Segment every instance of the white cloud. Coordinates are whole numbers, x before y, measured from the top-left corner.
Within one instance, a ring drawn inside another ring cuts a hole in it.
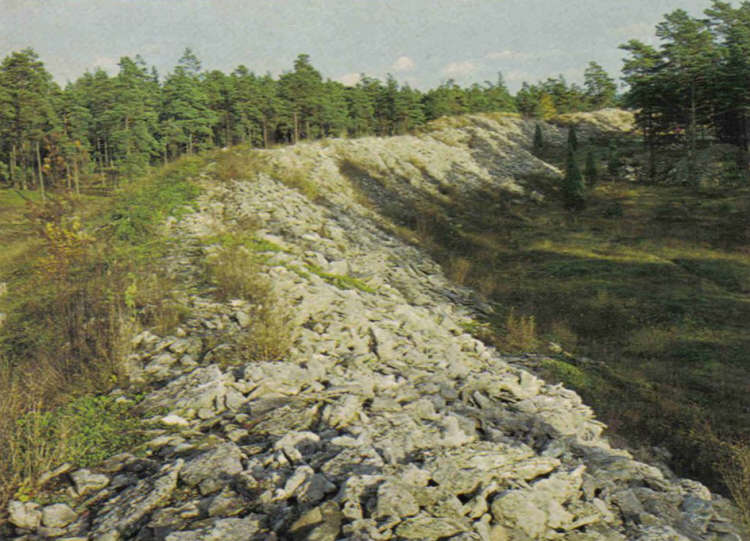
[[[342,75],[337,78],[337,81],[341,82],[344,86],[356,86],[362,78],[361,74],[352,72]]]
[[[451,77],[464,77],[476,71],[478,67],[474,62],[466,60],[468,61],[454,62],[448,64],[442,68],[441,72],[444,76]]]
[[[397,72],[404,72],[413,70],[416,65],[412,59],[407,56],[401,56],[392,64],[392,69]]]
[[[491,60],[524,60],[530,58],[532,55],[528,53],[510,50],[505,50],[501,51],[496,51],[485,54],[485,58]]]

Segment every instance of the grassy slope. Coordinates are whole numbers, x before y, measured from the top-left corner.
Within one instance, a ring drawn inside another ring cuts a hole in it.
[[[605,362],[572,364],[570,356],[544,362],[545,376],[575,387],[609,425],[632,442],[667,446],[675,456],[673,464],[683,474],[696,476],[716,488],[722,486],[716,464],[726,459],[718,442],[733,440],[750,433],[750,337],[747,332],[750,317],[750,253],[748,249],[750,190],[744,186],[708,193],[680,187],[651,186],[606,180],[591,190],[586,210],[574,216],[563,209],[556,192],[547,188],[548,200],[541,204],[511,204],[489,193],[439,210],[452,218],[435,225],[423,240],[460,281],[477,288],[498,304],[498,316],[490,322],[494,341],[509,350],[508,314],[533,316],[538,337],[562,343],[566,350]],[[543,179],[530,179],[536,186],[544,186]],[[563,154],[552,151],[552,163]]]
[[[497,315],[475,330],[504,350],[510,352],[545,350],[547,341],[560,342],[568,353],[540,362],[546,379],[560,380],[579,391],[611,427],[613,436],[623,435],[631,445],[661,445],[674,453],[672,464],[681,474],[698,478],[717,489],[724,489],[720,464],[727,462],[730,451],[725,444],[745,437],[750,432],[750,364],[747,329],[750,318],[750,229],[750,189],[745,183],[708,191],[685,187],[631,183],[619,178],[607,178],[589,191],[587,209],[575,215],[564,210],[556,180],[542,177],[517,179],[547,196],[543,203],[515,200],[505,192],[460,194],[455,190],[450,201],[433,199],[419,206],[417,217],[401,216],[386,202],[359,195],[395,223],[393,230],[409,240],[415,239],[438,259],[456,281],[473,287],[497,305]],[[582,168],[590,148],[600,158],[599,171],[606,171],[607,138],[583,142],[579,136],[578,162]],[[619,135],[618,149],[627,166],[646,162],[640,142]],[[540,158],[564,170],[566,151],[564,146],[548,146]],[[355,184],[367,172],[365,166],[340,169]],[[462,127],[468,119],[451,119],[451,125]],[[731,169],[730,163],[717,165],[717,171]],[[680,157],[663,155],[663,161]]]
[[[165,292],[171,289],[157,263],[167,246],[157,227],[168,215],[177,215],[198,196],[198,187],[190,180],[207,161],[190,156],[132,182],[113,198],[86,197],[69,199],[52,194],[58,204],[40,205],[36,194],[0,189],[0,281],[8,283],[8,294],[0,298],[0,312],[7,313],[7,320],[0,328],[0,457],[0,511],[9,497],[24,497],[34,492],[34,480],[45,471],[65,461],[84,467],[131,445],[137,440],[138,424],[128,413],[128,408],[101,394],[120,382],[117,365],[126,351],[131,333],[141,327],[170,327],[179,319],[180,310]]]

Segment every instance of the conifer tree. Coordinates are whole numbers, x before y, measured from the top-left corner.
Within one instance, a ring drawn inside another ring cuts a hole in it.
[[[544,147],[544,140],[543,135],[540,124],[536,123],[535,128],[533,142],[533,147],[534,153],[538,155],[543,151]]]
[[[598,182],[598,178],[599,174],[595,156],[593,150],[589,149],[586,156],[585,173],[585,178],[588,185],[592,187]]]
[[[608,172],[610,176],[614,180],[617,176],[618,172],[622,165],[616,141],[613,139],[609,141],[608,148]]]
[[[568,149],[568,153],[565,176],[563,180],[562,190],[563,200],[566,209],[574,211],[579,211],[585,208],[585,188],[582,176],[574,155],[571,149]]]
[[[589,107],[594,110],[614,106],[617,87],[615,82],[600,65],[592,61],[589,64],[584,73],[584,80],[585,92]]]
[[[568,132],[568,138],[567,145],[568,143],[568,148],[574,152],[578,150],[578,142],[576,130],[576,125],[571,125]]]

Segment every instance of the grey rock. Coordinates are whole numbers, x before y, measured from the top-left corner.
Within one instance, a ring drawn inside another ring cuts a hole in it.
[[[419,516],[407,519],[399,524],[395,531],[397,535],[404,539],[435,540],[449,537],[468,530],[467,525],[460,521],[446,518],[437,518],[425,515],[419,515]]]
[[[378,486],[376,511],[374,515],[375,518],[384,517],[396,517],[400,518],[414,516],[419,512],[419,506],[409,489],[405,486],[397,482],[388,481]]]
[[[338,506],[335,502],[329,501],[305,513],[290,526],[289,531],[292,535],[294,539],[303,539],[311,541],[335,541],[338,537],[341,527],[343,516]]]
[[[211,498],[207,508],[208,515],[212,517],[219,516],[232,516],[240,513],[246,508],[246,503],[244,499],[231,489],[225,488],[221,493]]]
[[[218,490],[230,482],[233,476],[243,471],[242,461],[243,455],[239,448],[233,443],[227,442],[203,453],[185,464],[180,473],[180,480],[189,486],[199,486],[201,494],[208,494]]]
[[[44,526],[51,528],[63,528],[76,520],[77,514],[67,504],[54,504],[45,507],[42,511],[42,522]]]
[[[222,373],[219,367],[215,365],[198,368],[197,369],[172,381],[163,388],[149,394],[140,405],[146,412],[161,409],[168,409],[178,414],[187,410],[194,410],[207,409],[213,411],[221,411],[224,407],[224,397],[226,393],[226,385],[232,378],[227,374]]]
[[[70,474],[75,486],[76,491],[79,496],[84,496],[87,494],[100,490],[108,485],[110,481],[109,476],[102,474],[97,474],[93,473],[87,469],[80,469]]]
[[[166,541],[248,541],[252,540],[261,527],[262,517],[259,515],[249,515],[242,518],[230,518],[218,520],[210,526],[199,530],[181,531],[171,533],[165,537]]]
[[[183,461],[179,460],[173,464],[164,467],[159,476],[154,479],[146,479],[139,481],[136,485],[125,490],[114,498],[108,501],[93,520],[92,535],[97,536],[119,534],[127,535],[133,527],[144,517],[168,501],[177,485],[178,475],[183,465]]]
[[[32,502],[24,502],[13,500],[8,503],[9,522],[19,528],[32,530],[37,528],[40,524],[42,519],[42,513],[39,509],[39,504]]]

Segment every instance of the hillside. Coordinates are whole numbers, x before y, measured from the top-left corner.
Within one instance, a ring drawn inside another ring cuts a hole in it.
[[[220,540],[241,539],[454,539],[458,540],[549,539],[593,540],[740,539],[733,506],[698,482],[676,477],[663,463],[644,464],[603,436],[604,426],[575,392],[530,373],[579,373],[586,360],[577,354],[525,355],[502,353],[528,346],[546,349],[530,309],[521,303],[503,304],[506,289],[524,290],[514,276],[477,274],[487,262],[481,250],[472,261],[474,244],[494,245],[498,240],[479,233],[490,226],[515,249],[528,240],[517,229],[534,225],[521,208],[550,215],[556,207],[560,169],[530,153],[535,124],[507,114],[444,118],[412,136],[323,141],[264,151],[230,148],[207,156],[191,177],[203,189],[195,208],[166,220],[162,233],[172,241],[160,262],[180,291],[186,314],[174,328],[141,330],[131,340],[124,367],[130,384],[108,394],[144,421],[145,442],[83,470],[72,464],[48,475],[35,497],[12,500],[3,538]],[[601,138],[622,127],[619,112],[615,126],[599,118],[580,126],[587,138]],[[566,129],[544,124],[550,163],[566,138]],[[513,348],[508,337],[525,326],[528,331]],[[542,305],[536,323],[547,324]]]

